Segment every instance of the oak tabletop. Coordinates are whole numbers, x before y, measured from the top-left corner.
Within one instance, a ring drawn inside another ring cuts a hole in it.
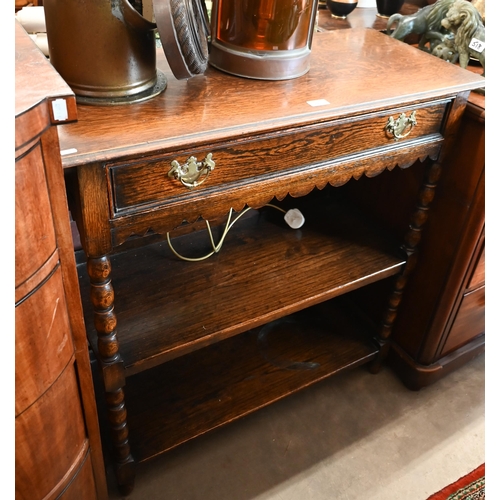
[[[483,77],[441,60],[373,29],[355,28],[351,29],[315,33],[312,46],[310,71],[302,77],[283,81],[261,81],[232,76],[209,66],[205,74],[186,80],[176,80],[169,69],[162,50],[157,50],[157,68],[166,75],[168,84],[164,92],[152,99],[139,103],[116,106],[78,105],[78,122],[66,124],[59,127],[63,164],[65,168],[96,161],[106,161],[182,148],[207,142],[271,132],[285,128],[325,121],[436,98],[445,98],[486,85]]]

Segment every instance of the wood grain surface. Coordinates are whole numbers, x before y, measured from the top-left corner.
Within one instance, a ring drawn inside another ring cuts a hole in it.
[[[449,96],[485,85],[483,77],[449,64],[374,30],[362,28],[321,33],[316,33],[312,48],[310,71],[301,78],[275,82],[252,80],[228,75],[210,67],[204,75],[187,80],[177,81],[169,72],[164,58],[158,52],[158,66],[168,77],[168,86],[164,93],[152,100],[127,106],[78,106],[79,122],[61,127],[60,138],[62,151],[76,148],[77,152],[63,156],[63,166],[67,167],[97,161],[105,161],[142,156],[149,153],[192,147],[193,143],[204,143],[222,140],[230,136],[240,137],[296,126],[320,122],[329,119],[350,116],[437,97]],[[326,100],[323,106],[310,106],[309,101]]]

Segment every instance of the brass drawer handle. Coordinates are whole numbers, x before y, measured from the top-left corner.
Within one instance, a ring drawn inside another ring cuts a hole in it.
[[[168,173],[168,177],[178,180],[186,187],[190,189],[197,187],[206,181],[211,172],[215,167],[215,162],[212,158],[212,153],[208,153],[204,161],[198,162],[196,157],[193,156],[189,157],[186,163],[182,166],[177,160],[171,161],[171,167],[172,167]]]
[[[392,134],[396,140],[406,137],[410,134],[414,126],[417,125],[416,114],[414,110],[408,118],[404,112],[396,120],[391,116],[386,124],[385,129],[388,133]]]

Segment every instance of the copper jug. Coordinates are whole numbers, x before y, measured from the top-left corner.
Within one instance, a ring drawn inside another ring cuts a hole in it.
[[[212,35],[209,61],[211,65],[221,70],[240,76],[259,79],[278,80],[299,77],[309,70],[309,58],[319,0],[214,0],[212,8]]]
[[[157,71],[156,60],[155,23],[148,21],[126,0],[44,0],[44,4],[50,60],[52,64],[65,80],[75,93],[79,102],[118,103],[124,100],[140,100],[160,91],[165,87],[166,81],[163,75]]]

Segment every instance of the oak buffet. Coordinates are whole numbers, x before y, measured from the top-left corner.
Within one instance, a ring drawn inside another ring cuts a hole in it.
[[[88,261],[78,267],[89,341],[99,363],[118,484],[123,492],[130,492],[134,484],[134,465],[344,369],[366,364],[376,373],[387,352],[387,344],[441,169],[442,161],[458,129],[470,90],[484,85],[484,78],[443,62],[373,30],[357,29],[315,34],[310,73],[298,79],[276,82],[246,80],[210,69],[202,76],[180,82],[173,78],[160,51],[157,65],[168,77],[167,91],[152,100],[127,106],[79,106],[79,122],[59,127],[69,201]],[[343,187],[388,171],[408,168],[428,158],[419,193],[412,202],[403,239],[374,223],[369,213],[350,203]],[[219,252],[206,260],[186,263],[173,255],[164,239],[169,232],[174,248],[181,253],[196,258],[211,250],[203,219],[220,228],[231,210],[239,213],[246,207],[253,208],[233,226]],[[359,302],[350,300],[353,292],[376,282],[388,283],[381,323],[375,330],[358,311]],[[202,184],[189,188],[169,174],[174,161],[184,165],[192,155],[202,168],[216,162]],[[298,231],[285,226],[280,213],[268,203],[287,209],[297,207],[305,214],[306,223]]]

